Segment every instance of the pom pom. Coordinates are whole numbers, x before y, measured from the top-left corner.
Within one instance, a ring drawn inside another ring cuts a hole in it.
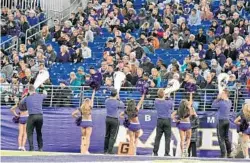
[[[82,116],[81,116],[77,118],[76,118],[75,122],[77,126],[80,126],[82,120]]]
[[[127,120],[129,119],[125,117],[125,119],[123,123],[124,127],[128,128],[128,127],[130,124],[129,120]]]
[[[12,120],[14,123],[19,123],[19,121],[20,117],[16,116],[14,116]]]
[[[193,83],[189,82],[185,84],[185,90],[190,93],[193,92],[197,91],[197,87],[195,83]]]

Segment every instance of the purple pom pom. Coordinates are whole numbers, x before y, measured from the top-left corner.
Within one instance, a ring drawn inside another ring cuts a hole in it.
[[[82,120],[82,116],[81,116],[77,118],[76,118],[75,122],[77,126],[80,126]]]
[[[190,92],[194,92],[198,89],[197,88],[196,84],[188,82],[188,83],[185,84],[185,89],[186,91],[192,93]]]
[[[20,117],[14,116],[12,120],[14,123],[19,123],[19,121]]]

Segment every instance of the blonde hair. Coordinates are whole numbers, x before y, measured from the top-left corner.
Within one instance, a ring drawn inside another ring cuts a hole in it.
[[[250,104],[248,103],[247,103],[243,105],[243,113],[247,121],[250,121],[250,110],[247,109],[250,107]]]
[[[19,46],[20,50],[23,49],[25,50],[23,51],[27,51],[25,44],[20,44],[20,48]]]
[[[83,116],[87,116],[90,115],[91,111],[92,107],[91,109],[91,103],[90,105],[91,101],[88,97],[87,99],[84,100],[82,105],[81,106],[80,110],[81,108],[81,112]]]

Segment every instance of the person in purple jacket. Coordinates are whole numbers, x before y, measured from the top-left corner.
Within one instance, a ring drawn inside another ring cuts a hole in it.
[[[220,146],[221,156],[222,158],[231,157],[231,143],[229,140],[229,136],[230,120],[229,122],[230,111],[232,106],[232,102],[229,98],[229,91],[226,89],[224,89],[222,93],[219,94],[217,98],[212,104],[212,108],[218,108],[218,112],[217,119],[218,119],[217,126],[217,133],[219,145]]]
[[[43,116],[42,105],[43,101],[47,96],[48,95],[40,94],[39,94],[35,92],[35,88],[33,85],[29,85],[28,89],[29,93],[29,97],[28,95],[23,101],[22,99],[21,104],[25,104],[27,108],[29,115],[27,122],[27,130],[26,128],[28,139],[30,149],[29,147],[30,152],[31,151],[34,151],[33,140],[33,136],[34,128],[36,128],[37,139],[38,149],[40,151],[42,151],[43,145],[42,131],[43,121]]]
[[[158,98],[156,98],[154,104],[155,108],[157,111],[157,117],[158,117],[157,121],[157,125],[156,134],[153,152],[154,156],[158,156],[158,152],[161,138],[164,132],[165,140],[165,152],[164,156],[169,156],[171,135],[171,112],[173,108],[174,104],[174,102],[171,98],[167,97],[165,97],[164,90],[162,88],[158,90],[157,95],[158,93]]]
[[[106,129],[104,147],[104,154],[113,154],[113,147],[116,140],[117,134],[119,130],[119,124],[118,115],[119,117],[118,109],[121,108],[125,108],[125,106],[123,102],[118,100],[118,93],[116,89],[112,89],[110,98],[106,99],[105,103],[105,107],[107,111],[106,122]]]

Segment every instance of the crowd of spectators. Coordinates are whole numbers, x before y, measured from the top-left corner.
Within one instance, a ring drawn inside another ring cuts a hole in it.
[[[0,83],[18,84],[26,85],[32,77],[35,77],[40,67],[44,66],[49,69],[56,62],[64,63],[71,62],[74,64],[87,62],[92,59],[96,62],[95,71],[99,71],[102,75],[103,79],[103,86],[112,87],[114,80],[113,76],[114,72],[119,70],[125,72],[126,78],[122,86],[127,87],[139,86],[141,82],[149,82],[151,87],[165,87],[168,81],[174,78],[178,79],[182,83],[194,78],[198,87],[202,89],[216,89],[218,84],[217,77],[220,73],[224,72],[230,75],[228,86],[229,89],[233,89],[240,85],[246,85],[250,75],[250,24],[249,20],[250,10],[250,2],[241,0],[236,1],[228,0],[221,0],[219,8],[212,8],[213,1],[207,0],[196,0],[174,1],[148,0],[144,6],[129,0],[123,0],[118,4],[114,4],[109,0],[102,2],[97,0],[89,1],[84,11],[80,6],[77,11],[71,13],[70,18],[62,23],[58,20],[54,21],[55,26],[50,30],[45,23],[38,37],[32,40],[28,40],[28,45],[21,44],[19,49],[14,49],[9,53],[1,49],[2,64]],[[18,9],[13,13],[5,8],[2,9],[2,17],[7,21],[2,34],[17,35],[21,35],[29,27],[42,20],[40,11],[35,11],[31,10],[24,13]],[[68,78],[60,81],[60,85],[63,89],[66,85],[77,86],[86,85],[86,81],[90,78],[89,72],[85,70],[81,65],[76,72],[71,72]],[[168,50],[173,49],[177,50],[184,49],[189,49],[189,54],[181,60],[172,59],[170,63],[166,60],[159,58],[155,64],[151,61],[158,49]],[[103,48],[99,44],[95,46],[96,38],[104,38],[107,40]],[[99,49],[103,53],[102,57],[95,60],[93,49]],[[56,50],[51,42],[59,45],[60,49]],[[198,28],[197,33],[192,32],[192,28]],[[107,32],[113,37],[104,37]],[[5,89],[1,85],[1,92]],[[98,64],[101,63],[100,68]]]

